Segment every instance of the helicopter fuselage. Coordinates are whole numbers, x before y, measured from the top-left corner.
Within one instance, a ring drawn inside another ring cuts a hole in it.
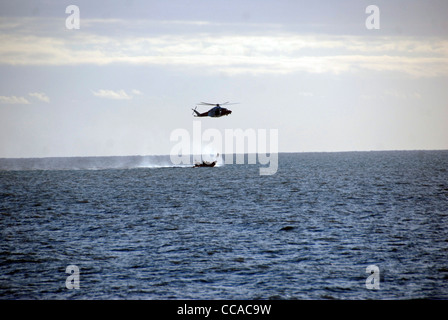
[[[226,116],[232,113],[232,111],[228,109],[221,107],[219,105],[215,107],[206,112],[200,113],[198,111],[194,110],[193,111],[197,114],[194,116],[199,117],[220,117],[226,115]]]

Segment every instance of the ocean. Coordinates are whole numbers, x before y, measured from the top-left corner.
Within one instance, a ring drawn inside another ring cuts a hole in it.
[[[304,299],[448,299],[448,151],[377,151],[370,152],[302,153],[279,153],[278,172],[273,175],[259,175],[260,164],[220,164],[212,169],[170,165],[169,157],[119,157],[28,159],[0,159],[0,299]]]

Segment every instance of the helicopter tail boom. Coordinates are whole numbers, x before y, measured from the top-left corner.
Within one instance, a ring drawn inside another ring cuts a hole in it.
[[[209,115],[206,113],[200,113],[195,109],[197,108],[191,110],[193,110],[193,115],[196,117],[203,117]]]

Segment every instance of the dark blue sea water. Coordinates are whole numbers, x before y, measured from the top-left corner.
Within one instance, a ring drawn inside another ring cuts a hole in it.
[[[419,298],[448,299],[448,151],[396,151],[390,152],[306,153],[280,154],[278,173],[270,176],[259,176],[259,165],[237,164],[208,168],[171,167],[163,157],[87,158],[0,160],[0,299],[414,299]],[[79,267],[79,289],[66,289],[66,268],[69,264]],[[379,272],[379,289],[367,289],[368,265],[377,265]]]

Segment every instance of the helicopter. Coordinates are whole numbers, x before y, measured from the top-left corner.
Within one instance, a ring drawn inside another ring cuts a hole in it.
[[[196,110],[197,105],[195,109],[191,109],[195,112],[192,114],[196,117],[208,117],[206,116],[213,117],[220,117],[226,115],[226,116],[232,113],[232,111],[226,108],[221,107],[221,105],[227,105],[238,104],[236,103],[225,102],[220,104],[215,104],[211,103],[201,102],[202,103],[198,103],[198,105],[203,105],[214,106],[213,108],[205,112],[201,113]]]

